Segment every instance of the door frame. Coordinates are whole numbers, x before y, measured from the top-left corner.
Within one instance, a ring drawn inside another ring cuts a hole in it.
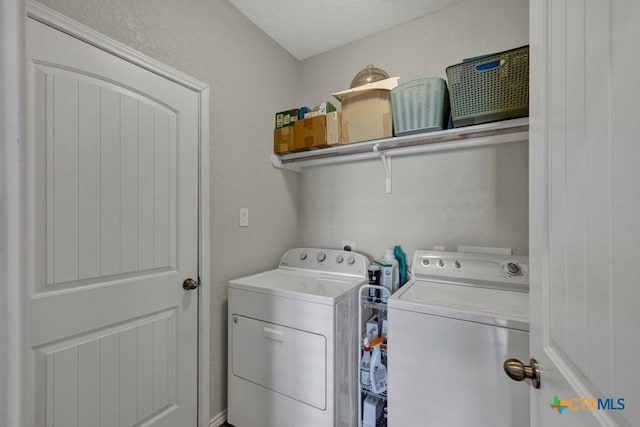
[[[209,413],[210,319],[209,307],[210,293],[209,204],[209,86],[204,83],[138,52],[33,0],[28,0],[26,6],[26,19],[31,18],[153,73],[182,86],[197,94],[199,99],[198,178],[198,248],[199,252],[198,267],[199,283],[198,296],[198,427],[208,427],[210,422]],[[22,312],[26,311],[26,299],[23,297]],[[24,227],[20,232],[21,236],[25,237]],[[24,260],[27,254],[20,250]],[[21,206],[20,213],[24,212],[25,207]],[[20,48],[24,53],[24,42]],[[30,392],[30,387],[26,387],[26,391]],[[24,335],[24,323],[22,325]]]
[[[24,44],[25,10],[24,0],[2,0],[0,4],[0,38],[2,45],[0,60],[0,141],[0,246],[0,310],[0,354],[0,424],[9,427],[21,427],[25,421],[26,407],[25,343],[24,264],[24,242],[25,230],[23,218],[25,198],[22,162],[25,158],[26,119],[24,114],[25,98],[24,72],[25,66]]]

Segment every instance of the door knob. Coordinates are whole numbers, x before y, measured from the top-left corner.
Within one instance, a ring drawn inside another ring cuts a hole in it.
[[[534,388],[539,389],[541,385],[540,371],[539,366],[536,360],[532,358],[530,361],[530,365],[525,365],[520,361],[516,359],[509,359],[505,361],[503,366],[506,373],[509,377],[515,381],[522,381],[527,378],[531,379],[531,384]]]
[[[184,280],[183,285],[183,289],[186,290],[193,290],[197,288],[198,286],[198,282],[195,280],[191,278],[188,278]]]

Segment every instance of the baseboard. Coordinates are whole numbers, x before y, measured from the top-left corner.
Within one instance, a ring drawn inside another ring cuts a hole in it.
[[[210,427],[219,427],[226,422],[227,418],[227,411],[226,409],[219,413],[218,415],[211,419],[210,423]]]

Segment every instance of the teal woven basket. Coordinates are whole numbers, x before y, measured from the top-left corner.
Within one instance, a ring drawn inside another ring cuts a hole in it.
[[[507,51],[478,58],[451,66],[446,69],[451,101],[451,114],[454,127],[464,126],[494,121],[529,116],[529,47],[525,46]]]
[[[406,135],[441,130],[445,128],[449,117],[449,98],[445,79],[433,77],[413,80],[399,85],[391,90],[391,98],[394,132],[396,136]]]

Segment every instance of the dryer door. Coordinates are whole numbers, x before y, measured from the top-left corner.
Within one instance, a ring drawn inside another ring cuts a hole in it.
[[[232,351],[231,362],[233,375],[322,410],[326,410],[327,366],[327,341],[325,336],[254,319],[238,315],[232,315]]]

